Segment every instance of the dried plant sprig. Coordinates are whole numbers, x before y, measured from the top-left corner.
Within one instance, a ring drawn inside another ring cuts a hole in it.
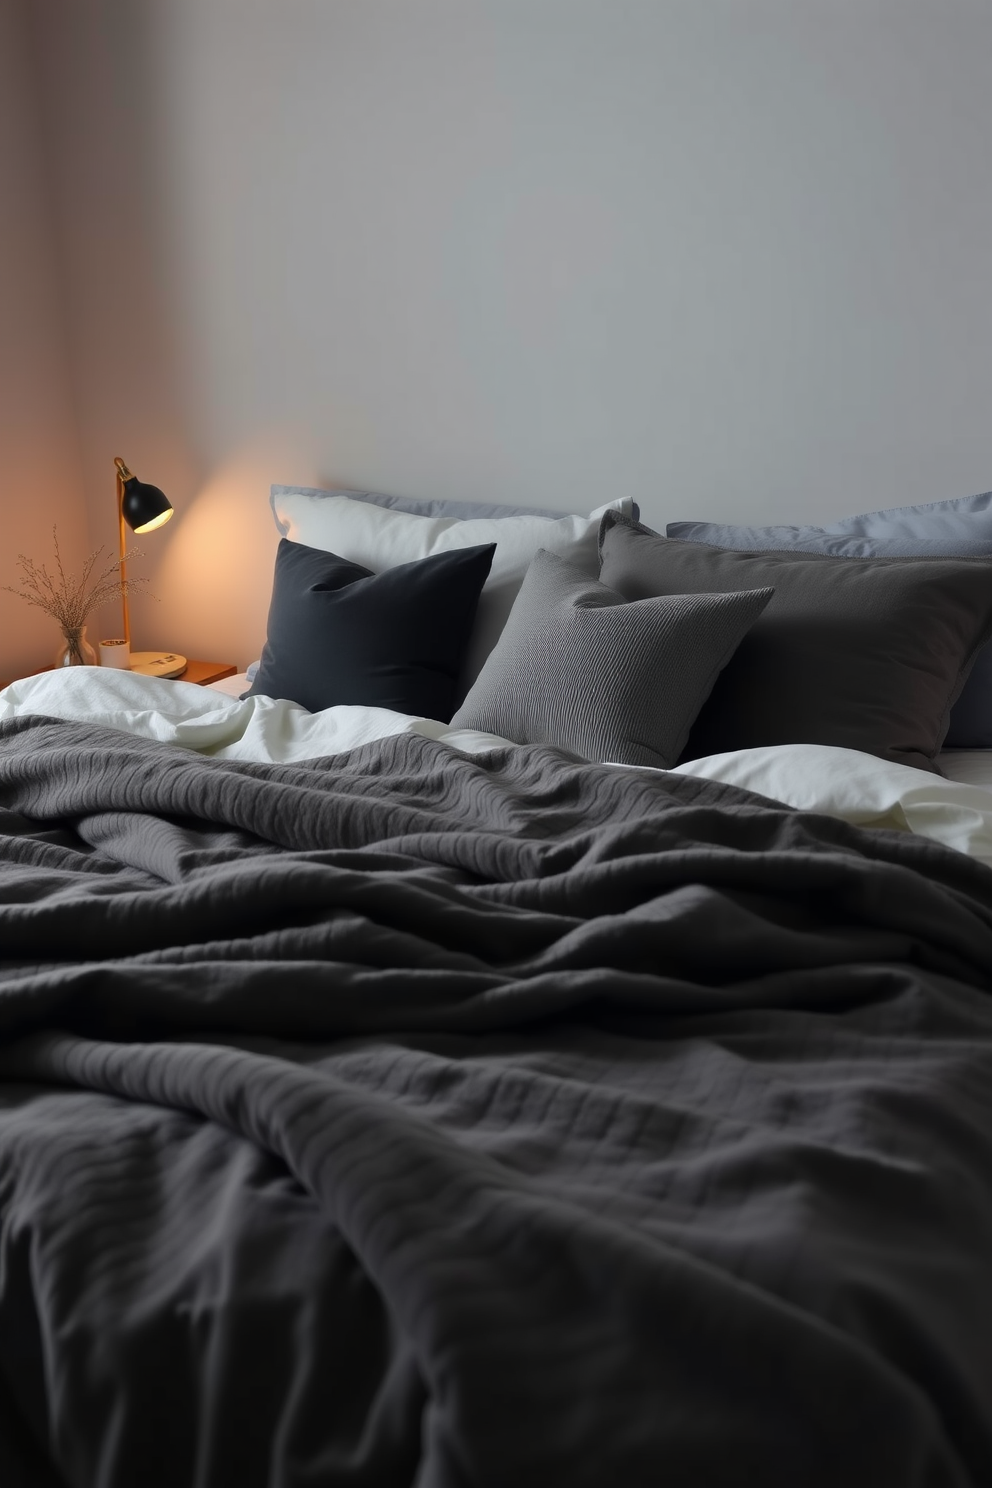
[[[93,610],[125,593],[129,595],[148,582],[142,577],[120,580],[120,559],[103,562],[94,576],[94,572],[107,550],[103,547],[93,551],[84,564],[80,577],[74,583],[65,572],[58,543],[57,528],[53,527],[56,573],[51,575],[45,565],[36,563],[24,554],[18,554],[17,565],[21,571],[20,586],[4,585],[3,589],[22,598],[30,605],[40,608],[53,617],[66,633],[78,631]],[[127,557],[141,556],[137,550],[132,550]]]

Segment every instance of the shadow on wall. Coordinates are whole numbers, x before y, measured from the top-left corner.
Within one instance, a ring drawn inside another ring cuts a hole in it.
[[[18,583],[17,556],[19,552],[52,568],[52,529],[55,524],[68,567],[80,566],[88,550],[79,456],[68,373],[53,212],[46,173],[40,115],[31,62],[30,37],[21,5],[0,3],[0,679],[20,674],[52,661],[59,639],[59,629],[47,615],[2,590]]]
[[[160,7],[130,0],[100,0],[66,9],[58,0],[32,0],[31,33],[39,68],[65,294],[69,355],[78,416],[89,545],[118,550],[113,457],[120,454],[139,477],[163,488],[175,507],[176,518],[160,531],[128,542],[142,553],[131,569],[148,580],[148,594],[136,593],[130,611],[136,648],[171,645],[194,656],[243,662],[257,656],[264,634],[276,534],[268,508],[270,482],[313,479],[302,438],[283,429],[246,440],[243,430],[219,427],[210,390],[217,363],[199,296],[203,268],[196,260],[196,214],[186,192],[187,162],[176,145],[178,94],[184,80],[176,64],[173,30],[180,24]],[[93,634],[119,633],[118,608],[111,604],[93,616]],[[75,531],[73,547],[87,547],[86,534]]]

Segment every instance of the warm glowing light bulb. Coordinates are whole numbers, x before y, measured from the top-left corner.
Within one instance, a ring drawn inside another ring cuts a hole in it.
[[[173,514],[173,509],[171,508],[161,513],[149,521],[133,529],[136,534],[144,534],[155,530],[169,521]]]

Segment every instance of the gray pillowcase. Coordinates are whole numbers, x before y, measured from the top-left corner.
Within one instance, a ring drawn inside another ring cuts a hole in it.
[[[287,535],[278,522],[278,498],[287,494],[342,497],[413,515],[462,520],[497,519],[519,516],[537,516],[558,518],[569,513],[553,509],[538,507],[478,503],[441,499],[419,499],[400,497],[382,493],[338,488],[309,488],[274,484],[271,488],[270,500],[277,523],[283,536]],[[640,515],[634,503],[634,515]]]
[[[501,637],[452,722],[452,727],[484,730],[518,742],[554,744],[588,760],[670,768],[678,761],[693,722],[722,668],[772,597],[769,587],[745,593],[676,596],[625,603],[623,597],[553,553],[541,549],[529,567]]]
[[[986,535],[969,538],[939,537],[925,538],[904,536],[883,538],[834,533],[820,527],[786,525],[762,527],[700,522],[669,523],[666,529],[668,539],[697,542],[733,550],[748,551],[768,551],[794,549],[844,557],[897,556],[931,557],[944,556],[959,557],[992,555],[992,521],[985,528]]]
[[[782,546],[794,546],[826,536],[882,541],[897,540],[915,540],[926,543],[968,544],[992,540],[992,495],[992,491],[969,496],[911,506],[896,507],[848,516],[814,526],[742,527],[728,524],[694,523],[671,524],[667,529],[668,536],[684,540],[711,542],[727,548],[751,546],[766,549]],[[757,542],[742,541],[734,534],[758,536],[763,533],[775,535]]]
[[[992,491],[969,496],[917,505],[883,509],[841,518],[823,525],[827,532],[882,539],[901,538],[972,540],[992,537]]]
[[[735,550],[752,551],[792,549],[848,557],[992,557],[992,517],[973,514],[947,513],[946,508],[956,503],[939,503],[931,508],[906,509],[907,530],[914,530],[925,521],[922,512],[939,511],[931,537],[899,535],[887,537],[847,535],[812,526],[778,526],[760,527],[698,522],[671,523],[666,529],[668,537],[681,541],[699,542]],[[992,646],[986,645],[979,653],[965,685],[952,708],[944,748],[992,748]],[[847,519],[853,523],[870,523],[901,514],[879,513]],[[985,538],[956,537],[947,533],[963,527],[964,531],[985,532]],[[969,501],[985,501],[987,497],[973,497]]]
[[[722,592],[771,585],[776,595],[719,680],[692,731],[685,758],[778,743],[818,743],[850,748],[929,770],[946,736],[951,705],[961,690],[978,651],[992,632],[992,558],[837,557],[800,551],[746,552],[666,539],[637,523],[607,513],[600,530],[601,579],[632,601],[660,593]]]

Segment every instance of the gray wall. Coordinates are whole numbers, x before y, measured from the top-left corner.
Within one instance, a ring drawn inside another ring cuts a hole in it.
[[[97,541],[112,535],[112,455],[171,491],[181,518],[144,545],[160,604],[138,606],[139,641],[246,661],[262,637],[274,538],[265,506],[269,481],[347,481],[397,492],[589,508],[617,492],[635,495],[652,526],[677,517],[820,518],[875,505],[959,495],[992,485],[991,344],[992,5],[976,0],[326,0],[35,0],[36,39],[52,133],[91,530]]]

